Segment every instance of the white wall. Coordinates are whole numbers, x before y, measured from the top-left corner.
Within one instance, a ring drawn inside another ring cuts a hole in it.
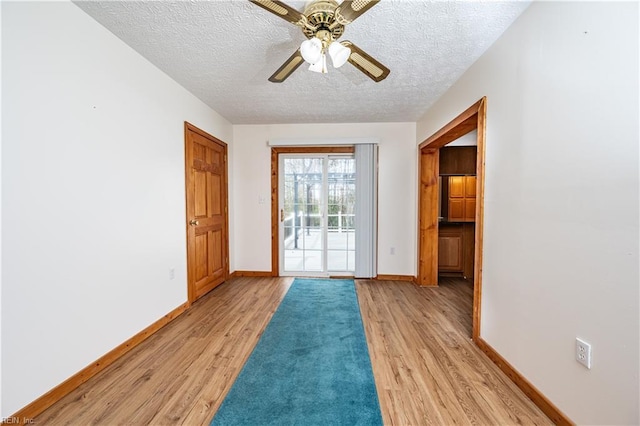
[[[639,424],[639,311],[638,238],[639,232],[638,99],[638,3],[612,3],[538,2],[532,4],[504,35],[493,45],[417,124],[417,141],[423,140],[483,96],[488,96],[484,257],[481,336],[577,424]],[[589,371],[574,361],[574,343],[577,335],[593,344],[593,367]]]
[[[367,124],[314,124],[282,125],[234,125],[234,141],[235,157],[234,161],[235,223],[233,238],[235,242],[235,266],[237,270],[271,271],[270,149],[267,145],[268,140],[276,138],[347,138],[374,137],[379,139],[378,274],[415,275],[416,271],[416,168],[415,123],[371,123]],[[395,247],[395,255],[390,254],[391,247]],[[259,203],[261,196],[265,201],[264,205]]]
[[[477,130],[474,130],[470,132],[449,143],[447,146],[477,146]]]
[[[2,275],[2,231],[2,213],[1,202],[0,204],[0,416],[2,416],[4,412],[2,408],[2,353]],[[0,200],[2,200],[2,136],[2,94],[2,58],[1,52],[2,40],[2,8],[0,4]]]
[[[231,144],[233,135],[232,126],[71,3],[65,2],[2,2],[3,61],[2,162],[2,418],[10,415],[186,301],[186,273],[183,121],[188,121]],[[175,267],[176,279],[169,280],[169,267]]]

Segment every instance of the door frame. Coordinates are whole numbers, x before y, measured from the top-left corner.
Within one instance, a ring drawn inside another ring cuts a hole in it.
[[[354,146],[288,146],[286,147],[271,147],[271,242],[271,254],[272,264],[271,277],[278,277],[280,273],[280,255],[279,238],[280,232],[279,209],[279,154],[355,154]]]
[[[223,253],[224,259],[223,271],[224,283],[229,277],[229,227],[228,204],[228,145],[223,141],[215,137],[186,121],[184,123],[184,145],[185,153],[184,157],[185,171],[185,229],[187,272],[187,279],[188,307],[197,300],[195,288],[195,272],[194,267],[195,263],[190,261],[189,257],[191,251],[189,245],[196,242],[191,242],[189,238],[189,233],[190,229],[189,218],[194,216],[189,203],[189,199],[194,197],[191,175],[191,166],[190,161],[191,155],[188,151],[188,132],[191,131],[198,134],[223,147],[224,179],[223,192],[221,200],[224,204],[224,227],[225,235],[223,241]]]
[[[418,267],[417,283],[422,286],[438,286],[438,211],[439,195],[438,188],[439,166],[439,150],[447,144],[472,131],[477,130],[476,193],[475,227],[473,296],[472,331],[472,339],[477,343],[480,338],[480,329],[482,282],[483,238],[484,205],[485,163],[486,114],[487,100],[485,96],[421,143],[418,147]]]

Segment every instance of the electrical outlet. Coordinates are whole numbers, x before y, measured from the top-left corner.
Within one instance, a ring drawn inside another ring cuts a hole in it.
[[[391,247],[390,250],[390,255],[395,255],[395,247]]]
[[[175,268],[170,268],[169,271],[169,279],[171,280],[175,279]]]
[[[590,344],[579,338],[576,338],[575,355],[577,361],[588,369],[591,369],[591,344]]]

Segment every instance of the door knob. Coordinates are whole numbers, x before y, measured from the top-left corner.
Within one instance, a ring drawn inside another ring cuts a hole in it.
[[[195,226],[199,225],[199,221],[194,219],[192,220],[190,220],[189,224],[193,226]]]

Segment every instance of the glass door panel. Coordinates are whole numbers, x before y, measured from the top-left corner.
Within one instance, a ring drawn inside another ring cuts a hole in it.
[[[284,271],[297,272],[322,272],[324,260],[323,228],[323,158],[284,158],[283,162],[284,188],[283,201],[284,257]]]
[[[353,272],[355,268],[355,230],[354,223],[355,191],[355,158],[333,158],[329,157],[328,162],[327,196],[328,210],[327,245],[327,271],[334,271]]]

